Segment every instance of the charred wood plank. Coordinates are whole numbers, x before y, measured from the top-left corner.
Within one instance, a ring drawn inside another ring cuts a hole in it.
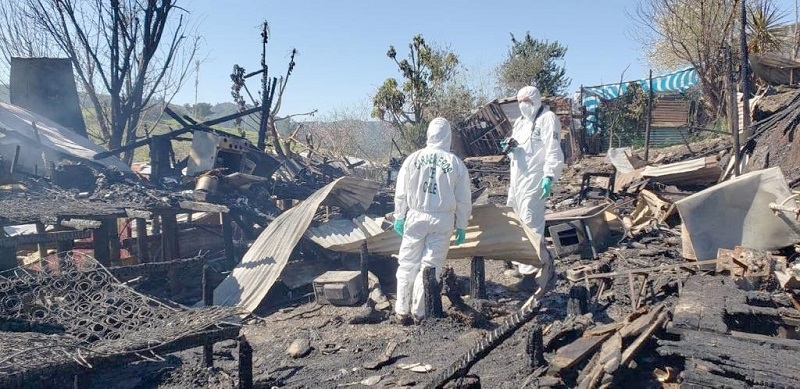
[[[201,212],[229,213],[229,209],[227,206],[218,204],[199,202],[185,200],[179,202],[179,206],[183,209]]]
[[[751,339],[743,340],[730,335],[684,329],[681,333],[680,341],[664,340],[659,340],[657,352],[663,356],[679,356],[695,362],[700,365],[715,366],[711,372],[715,377],[726,378],[733,378],[746,383],[751,387],[757,385],[772,387],[796,387],[800,381],[800,371],[795,367],[800,366],[800,353],[793,349],[785,349],[782,345],[778,345],[773,342],[755,342]]]
[[[599,336],[585,337],[581,338],[559,349],[550,364],[550,370],[554,372],[559,372],[571,368],[589,356],[602,345],[604,341],[610,337],[612,333],[607,333]]]
[[[161,275],[165,274],[171,269],[179,271],[185,269],[198,267],[203,263],[204,257],[196,257],[194,258],[182,259],[170,261],[144,263],[135,265],[110,267],[106,269],[119,279],[128,279],[140,276],[157,275]]]
[[[50,243],[62,241],[72,241],[76,239],[80,239],[87,238],[92,236],[92,230],[84,230],[82,231],[61,231],[45,233],[41,233],[8,237],[0,237],[0,247],[14,247],[18,245],[23,245],[45,243]]]
[[[127,217],[132,218],[137,218],[148,219],[152,218],[152,214],[150,211],[127,208],[125,209]]]

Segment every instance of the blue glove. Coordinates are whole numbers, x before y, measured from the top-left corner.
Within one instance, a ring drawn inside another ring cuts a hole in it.
[[[500,144],[500,149],[503,150],[504,150],[507,144],[507,139],[502,139],[499,144]]]
[[[457,246],[465,242],[466,234],[466,230],[462,229],[456,229],[456,236],[455,245]]]
[[[398,235],[403,236],[404,230],[404,219],[397,219],[394,221],[393,228],[394,230]]]
[[[542,190],[542,194],[539,199],[544,199],[548,197],[550,195],[551,191],[551,178],[549,177],[544,177],[542,180],[541,186]]]

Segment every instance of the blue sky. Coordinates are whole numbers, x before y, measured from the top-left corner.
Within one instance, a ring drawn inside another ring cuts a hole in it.
[[[572,83],[568,90],[571,94],[581,87],[619,81],[621,73],[629,66],[625,79],[645,78],[649,69],[639,44],[631,36],[631,30],[636,27],[625,12],[634,10],[637,0],[484,1],[418,0],[394,2],[344,0],[324,1],[189,0],[182,5],[190,12],[198,33],[204,37],[203,49],[208,59],[201,65],[198,101],[214,103],[231,101],[229,75],[235,62],[249,71],[258,70],[261,51],[260,25],[265,20],[269,22],[271,32],[267,60],[272,75],[284,74],[292,48],[298,48],[297,65],[288,85],[281,111],[283,115],[319,109],[321,118],[334,110],[344,110],[364,104],[387,77],[399,77],[395,65],[385,54],[390,44],[398,49],[398,57],[407,55],[407,46],[414,34],[422,34],[427,41],[449,46],[476,79],[494,77],[493,69],[504,59],[510,44],[510,32],[522,37],[528,30],[534,38],[556,40],[568,47],[565,64]],[[193,78],[176,96],[174,103],[193,103],[196,96]],[[258,89],[258,80],[252,78],[247,82],[253,92]],[[780,0],[783,5],[795,7],[791,0]]]

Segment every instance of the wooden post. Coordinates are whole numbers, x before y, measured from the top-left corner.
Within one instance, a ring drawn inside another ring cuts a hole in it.
[[[38,254],[40,258],[45,258],[47,255],[47,249],[45,244],[43,243],[37,243]],[[45,227],[43,223],[39,222],[38,221],[35,225],[36,233],[45,233]]]
[[[74,375],[73,382],[73,389],[88,389],[92,387],[92,379],[91,374],[87,371],[82,371]]]
[[[239,378],[239,382],[238,389],[252,389],[253,385],[252,347],[246,339],[244,335],[241,335],[238,340],[239,348],[238,368]]]
[[[569,293],[569,298],[567,304],[567,316],[579,316],[588,312],[588,291],[584,285],[576,285],[571,287]]]
[[[653,79],[652,72],[652,68],[649,73],[649,89],[648,96],[647,117],[645,133],[645,145],[644,158],[645,162],[649,161],[649,155],[651,132],[652,114],[654,102]]]
[[[177,225],[176,213],[168,212],[170,213],[163,213],[160,215],[162,223],[162,261],[168,262],[178,258]],[[171,268],[168,271],[168,275],[170,291],[172,295],[176,295],[179,290],[179,281],[175,270]]]
[[[369,287],[368,270],[369,256],[368,247],[366,241],[360,246],[360,276],[362,280],[363,288],[363,295],[366,299],[369,294]]]
[[[12,269],[17,267],[18,263],[16,257],[16,247],[8,247],[0,246],[0,271]]]
[[[444,316],[439,285],[436,275],[436,269],[433,267],[424,267],[423,272],[424,302],[425,304],[425,317],[429,318],[434,317],[438,318]]]
[[[20,151],[20,145],[16,145],[15,150],[10,169],[9,173],[11,174],[15,173],[17,167]]]
[[[112,264],[119,264],[121,255],[120,253],[121,247],[119,228],[118,221],[120,220],[115,218],[109,221],[109,232],[110,260]]]
[[[487,297],[485,278],[485,266],[484,257],[480,256],[472,257],[471,263],[470,286],[470,294],[473,299],[486,299]]]
[[[152,220],[152,230],[153,234],[161,234],[161,219],[159,215],[153,215]]]
[[[171,147],[171,140],[163,135],[158,135],[151,138],[150,149],[150,156],[151,170],[150,181],[158,186],[161,186],[161,179],[171,173],[170,153]]]
[[[105,266],[110,266],[109,234],[110,227],[109,224],[109,219],[102,219],[99,227],[93,231],[93,244],[94,256],[97,261]]]
[[[147,240],[147,223],[146,219],[142,218],[135,218],[135,225],[137,237],[137,251],[139,263],[145,263],[150,262],[149,254],[149,246]]]
[[[214,287],[212,282],[213,274],[213,269],[208,265],[203,265],[202,286],[202,294],[203,302],[204,306],[213,306],[213,295]]]
[[[541,326],[535,323],[528,334],[526,349],[526,353],[528,354],[530,366],[534,370],[546,364],[543,354],[543,332]]]
[[[202,284],[202,289],[203,305],[207,307],[213,305],[213,289],[211,281],[211,267],[207,265],[203,265]],[[207,343],[203,345],[203,367],[213,367],[213,343]]]
[[[58,240],[56,243],[56,250],[59,256],[63,256],[62,257],[70,252],[74,249],[74,240]],[[66,228],[61,226],[59,220],[54,229],[57,231],[69,230]]]
[[[232,264],[236,263],[236,256],[234,244],[233,239],[232,220],[231,216],[227,213],[221,213],[221,219],[224,244],[225,256],[228,263]]]
[[[177,221],[176,214],[171,212],[159,214],[162,222],[162,261],[170,261],[179,257],[178,251],[177,230]]]

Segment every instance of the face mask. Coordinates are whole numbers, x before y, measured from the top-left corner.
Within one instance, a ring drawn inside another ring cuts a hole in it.
[[[525,119],[532,120],[534,115],[535,115],[535,106],[532,104],[526,101],[519,103],[520,110],[522,114],[522,115]]]

